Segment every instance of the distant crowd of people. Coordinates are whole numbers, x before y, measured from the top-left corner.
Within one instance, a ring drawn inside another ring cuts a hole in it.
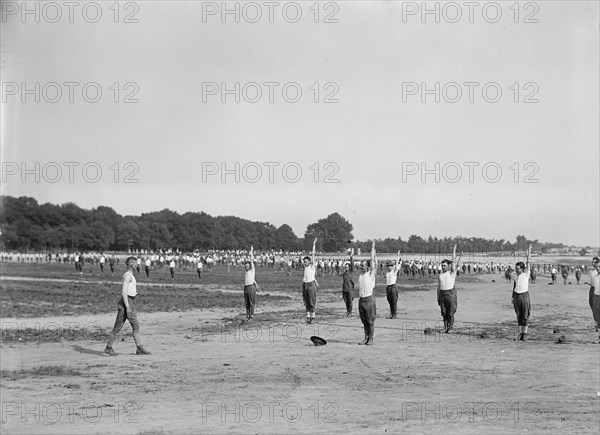
[[[210,269],[214,266],[226,267],[228,271],[236,267],[241,267],[250,259],[250,252],[245,250],[212,250],[205,252],[184,253],[176,251],[158,251],[137,250],[126,253],[106,252],[56,252],[52,253],[28,252],[0,252],[0,260],[4,262],[37,263],[51,262],[74,265],[76,272],[82,274],[85,266],[98,266],[103,273],[105,268],[114,274],[115,267],[131,255],[136,256],[137,264],[135,271],[139,273],[144,272],[148,278],[152,270],[168,267],[173,280],[177,271],[196,271],[200,280],[204,267]],[[552,283],[556,283],[560,276],[565,286],[569,283],[569,277],[573,276],[579,286],[582,276],[589,274],[590,269],[587,264],[556,264],[543,263],[530,265],[530,282],[535,283],[537,276],[541,274],[551,277]],[[301,272],[303,268],[303,252],[278,252],[257,252],[254,257],[257,266],[283,271],[291,276],[294,271]],[[506,262],[480,261],[463,262],[456,272],[460,274],[504,274],[506,281],[511,281],[514,270],[512,265]],[[359,269],[360,260],[341,256],[328,256],[320,254],[315,259],[316,276],[341,276],[344,272],[344,266],[351,262],[351,269]],[[398,268],[399,272],[410,278],[438,275],[442,273],[442,261],[414,259],[400,259]],[[387,273],[384,264],[380,263],[376,272],[381,275]]]

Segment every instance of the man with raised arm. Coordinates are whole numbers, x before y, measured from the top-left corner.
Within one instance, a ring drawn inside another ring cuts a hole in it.
[[[530,270],[530,265],[531,245],[529,245],[526,255],[526,262],[517,262],[515,265],[515,270],[516,276],[513,283],[512,301],[517,318],[519,330],[519,335],[518,340],[527,341],[528,323],[531,309],[528,289]]]
[[[311,323],[315,321],[316,289],[317,291],[318,284],[315,277],[316,273],[315,259],[317,238],[315,238],[313,244],[311,257],[305,256],[303,259],[304,272],[303,281],[303,292],[302,290],[303,299],[306,310],[307,319],[306,322]]]
[[[386,284],[387,300],[389,304],[390,308],[390,315],[386,318],[391,319],[397,319],[397,310],[398,292],[396,284],[398,274],[400,267],[400,256],[402,252],[398,251],[397,259],[395,263],[390,259],[386,264],[387,268],[386,277]]]
[[[135,303],[135,299],[137,295],[136,282],[133,272],[137,267],[137,259],[133,256],[129,256],[125,261],[127,269],[122,278],[122,294],[118,304],[118,311],[113,329],[109,335],[109,338],[103,354],[112,356],[116,355],[112,346],[125,321],[128,319],[132,327],[134,341],[137,347],[136,352],[137,355],[145,355],[150,354],[142,345],[139,333],[139,323]]]
[[[592,310],[594,320],[596,323],[596,331],[600,333],[600,257],[593,257],[592,264],[593,268],[590,272],[590,280],[589,303]],[[600,342],[600,335],[599,337],[599,344]]]
[[[363,324],[365,339],[359,345],[373,345],[373,341],[375,326],[374,324],[376,315],[374,297],[373,291],[375,286],[375,280],[377,269],[377,263],[375,245],[373,240],[370,260],[362,260],[360,264],[361,274],[358,279],[359,295],[359,312],[361,320]]]
[[[456,273],[460,259],[456,260],[456,245],[454,245],[452,257],[452,260],[444,259],[441,264],[441,272],[438,276],[438,281],[437,300],[440,307],[444,323],[444,332],[448,334],[453,327],[454,321],[454,316],[457,310],[457,294],[454,286],[456,277]]]
[[[256,292],[259,287],[256,283],[255,278],[254,255],[253,246],[251,246],[250,251],[250,259],[246,261],[244,265],[246,270],[245,275],[244,297],[246,310],[246,320],[252,319],[254,315],[255,306],[255,302]]]

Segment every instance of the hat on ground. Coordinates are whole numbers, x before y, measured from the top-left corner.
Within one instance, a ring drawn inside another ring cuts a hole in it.
[[[310,339],[316,347],[317,346],[322,346],[327,344],[326,340],[320,337],[316,336],[311,336]]]

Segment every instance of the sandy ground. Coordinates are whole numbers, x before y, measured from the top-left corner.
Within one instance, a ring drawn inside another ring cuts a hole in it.
[[[59,343],[3,343],[1,349],[2,371],[25,370],[48,365],[80,369],[80,376],[29,376],[15,380],[5,377],[1,381],[2,433],[402,433],[598,433],[600,426],[600,347],[588,303],[588,285],[548,285],[548,278],[538,278],[538,283],[530,286],[532,309],[530,341],[515,341],[516,321],[511,304],[511,288],[500,275],[482,275],[481,282],[457,283],[459,303],[454,334],[423,335],[424,328],[441,328],[435,291],[401,292],[399,320],[387,320],[387,300],[379,297],[374,347],[358,346],[364,335],[357,313],[346,319],[339,290],[324,289],[317,298],[317,324],[305,324],[300,294],[293,294],[287,307],[269,307],[258,302],[258,318],[242,327],[218,329],[221,319],[238,317],[240,310],[218,310],[140,314],[144,343],[152,355],[136,356],[133,341],[126,333],[115,345],[116,357],[102,356],[104,343],[65,339]],[[2,328],[82,327],[110,329],[115,314],[25,319],[2,318]],[[328,340],[327,346],[313,346],[308,337],[316,334]],[[567,336],[567,343],[556,344],[559,334]],[[482,330],[490,332],[490,339],[480,339]],[[555,327],[562,328],[562,333],[553,333]]]

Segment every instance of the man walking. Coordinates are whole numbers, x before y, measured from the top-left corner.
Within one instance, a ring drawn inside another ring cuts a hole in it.
[[[133,331],[133,338],[137,348],[136,355],[145,355],[150,354],[142,345],[139,333],[139,323],[135,303],[135,298],[137,297],[136,282],[133,272],[137,267],[136,257],[131,256],[126,259],[126,264],[127,270],[124,274],[122,280],[122,293],[121,298],[118,303],[118,310],[117,315],[113,329],[109,335],[109,338],[105,349],[104,354],[112,356],[116,355],[112,346],[118,334],[122,328],[126,320],[129,320]]]

